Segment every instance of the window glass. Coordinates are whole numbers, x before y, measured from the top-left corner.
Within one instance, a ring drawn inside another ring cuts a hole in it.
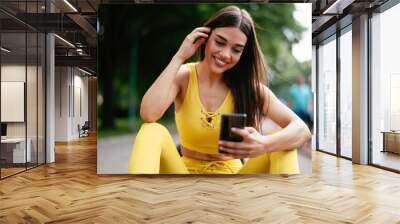
[[[31,156],[31,152],[30,148],[31,142],[26,140],[25,96],[26,88],[26,32],[6,32],[2,29],[1,38],[1,104],[0,108],[1,112],[2,134],[1,145],[1,160],[0,158],[1,174],[2,178],[25,170],[26,162],[30,162]]]
[[[400,33],[393,27],[398,27],[398,21],[400,21],[400,4],[399,4],[380,14],[374,15],[371,20],[372,28],[372,47],[371,52],[372,63],[371,86],[372,90],[371,109],[372,123],[371,127],[372,139],[372,163],[394,169],[400,170],[400,105],[399,101],[400,89],[400,66],[398,54],[400,51]]]
[[[340,104],[341,138],[341,145],[340,149],[341,151],[341,155],[347,157],[352,158],[352,34],[351,30],[341,35],[340,40]]]
[[[319,46],[318,51],[318,58],[319,62],[318,69],[318,111],[319,115],[318,126],[318,149],[328,152],[332,153],[336,153],[336,42],[335,38],[331,38],[334,39],[325,44]]]

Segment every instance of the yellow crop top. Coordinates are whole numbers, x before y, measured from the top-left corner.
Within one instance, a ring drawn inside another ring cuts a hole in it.
[[[223,102],[215,112],[207,112],[202,105],[200,98],[195,63],[188,63],[187,65],[190,71],[189,81],[183,102],[180,106],[179,110],[175,113],[176,124],[180,140],[180,144],[186,148],[195,151],[203,153],[214,154],[218,154],[218,143],[220,131],[220,119],[222,113],[230,113],[234,112],[234,100],[231,91],[229,91]]]

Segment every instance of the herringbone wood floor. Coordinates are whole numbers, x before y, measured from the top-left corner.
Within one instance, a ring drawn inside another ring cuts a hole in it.
[[[294,176],[288,177],[255,175],[249,176],[164,176],[160,177],[148,176],[108,175],[100,176],[96,174],[96,141],[94,136],[67,144],[56,144],[56,163],[40,167],[4,180],[0,181],[0,223],[178,223],[374,223],[400,223],[400,175],[372,167],[355,165],[348,161],[318,152],[313,152],[313,174],[309,176]]]

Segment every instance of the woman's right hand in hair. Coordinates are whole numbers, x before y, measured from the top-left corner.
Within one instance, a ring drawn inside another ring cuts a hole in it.
[[[205,42],[208,37],[210,32],[210,28],[206,27],[198,27],[193,30],[190,34],[188,34],[182,43],[178,51],[175,56],[180,59],[182,63],[189,59],[204,42],[205,44]]]

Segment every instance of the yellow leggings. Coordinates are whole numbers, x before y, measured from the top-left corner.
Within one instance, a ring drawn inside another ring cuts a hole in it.
[[[205,161],[192,159],[184,156],[180,157],[173,140],[167,129],[163,126],[157,123],[144,123],[141,127],[136,137],[129,162],[128,171],[131,174],[156,174],[160,173],[167,174],[256,174],[262,173],[267,174],[298,174],[299,172],[296,149],[267,153],[257,157],[248,159],[243,166],[239,159],[224,161]]]

